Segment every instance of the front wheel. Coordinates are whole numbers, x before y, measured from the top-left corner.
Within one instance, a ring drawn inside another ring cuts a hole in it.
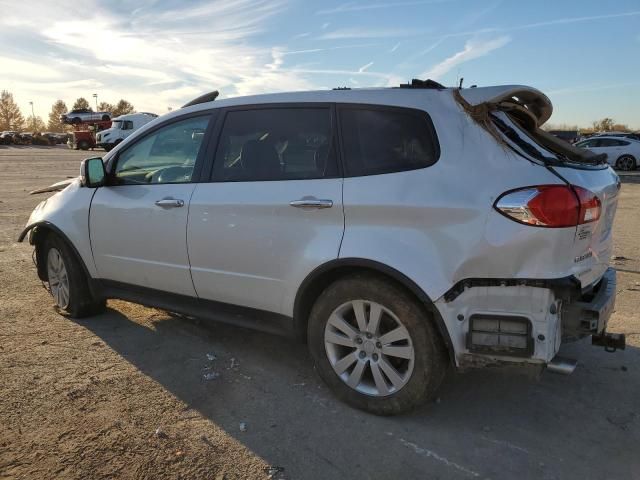
[[[94,298],[88,286],[88,279],[79,261],[68,245],[58,237],[52,234],[45,239],[41,255],[38,256],[40,260],[45,262],[46,273],[49,290],[57,307],[75,318],[79,318],[97,313],[104,309],[105,305],[104,299]]]
[[[411,295],[398,285],[381,277],[370,275],[356,275],[339,280],[328,287],[319,298],[313,308],[309,320],[308,338],[310,351],[319,374],[336,395],[351,406],[380,415],[389,415],[403,413],[423,403],[434,394],[444,377],[447,367],[446,354],[441,339],[424,308]]]
[[[624,155],[617,159],[616,166],[617,168],[624,171],[630,171],[636,169],[636,161],[632,156],[628,155]]]

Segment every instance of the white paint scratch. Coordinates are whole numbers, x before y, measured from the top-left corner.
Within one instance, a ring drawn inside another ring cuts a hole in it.
[[[402,438],[398,440],[405,446],[412,449],[416,453],[433,459],[445,464],[449,467],[451,467],[474,477],[479,477],[480,474],[445,458],[435,452],[421,447]]]

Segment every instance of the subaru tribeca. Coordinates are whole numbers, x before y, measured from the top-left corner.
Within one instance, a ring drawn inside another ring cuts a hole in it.
[[[214,101],[215,91],[145,125],[103,157],[84,160],[80,178],[36,207],[20,237],[34,245],[38,276],[46,282],[57,306],[77,318],[102,311],[106,298],[118,298],[172,311],[291,335],[307,342],[318,373],[337,396],[353,406],[378,414],[405,412],[435,394],[449,367],[507,363],[571,370],[572,365],[555,357],[562,342],[586,336],[610,350],[624,347],[624,337],[605,332],[614,305],[616,275],[608,264],[612,251],[612,226],[621,184],[604,157],[557,140],[539,128],[553,112],[550,101],[541,91],[525,86],[450,89],[431,81],[415,81],[400,88],[337,90],[263,95]]]

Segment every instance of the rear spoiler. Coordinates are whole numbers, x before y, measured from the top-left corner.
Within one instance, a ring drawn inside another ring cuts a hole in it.
[[[454,89],[453,96],[470,117],[495,138],[498,143],[506,146],[503,135],[498,129],[491,117],[491,112],[500,111],[505,113],[543,147],[574,162],[596,165],[606,162],[607,154],[596,154],[586,149],[578,148],[559,138],[541,129],[540,126],[551,116],[552,108],[550,100],[541,92],[530,87],[514,86],[492,87],[472,89]]]

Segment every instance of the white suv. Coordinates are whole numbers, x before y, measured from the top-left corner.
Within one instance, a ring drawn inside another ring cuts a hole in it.
[[[551,103],[541,92],[523,85],[450,90],[427,80],[398,88],[301,92],[195,102],[145,125],[101,159],[84,160],[79,179],[35,208],[23,233],[35,247],[38,276],[48,284],[58,307],[75,317],[90,315],[104,308],[106,298],[119,298],[172,311],[288,334],[307,341],[318,372],[339,398],[354,406],[380,415],[406,411],[435,393],[450,365],[457,367],[507,362],[561,368],[556,355],[563,339],[592,335],[594,342],[609,349],[624,348],[624,337],[604,332],[615,300],[615,272],[608,264],[612,251],[611,231],[620,187],[619,178],[600,156],[557,140],[538,128],[551,116]]]

